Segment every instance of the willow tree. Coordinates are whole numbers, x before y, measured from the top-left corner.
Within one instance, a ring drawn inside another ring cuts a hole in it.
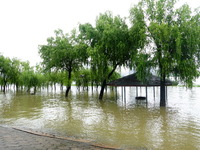
[[[63,71],[67,73],[67,79],[68,83],[67,84],[67,88],[65,96],[67,97],[69,92],[71,88],[72,74],[72,72],[77,70],[82,67],[83,63],[85,63],[85,62],[87,58],[87,52],[86,54],[87,45],[79,40],[79,39],[75,30],[72,31],[71,35],[65,34],[64,34],[62,30],[59,30],[55,31],[55,37],[51,37],[47,39],[48,44],[39,46],[39,51],[40,55],[43,60],[43,64],[46,70],[51,71]]]
[[[0,83],[2,87],[2,90],[5,94],[7,84],[10,82],[12,75],[12,71],[11,64],[12,62],[10,58],[5,57],[2,55],[0,55]]]
[[[22,65],[21,67],[22,62],[18,59],[16,58],[14,58],[10,61],[12,61],[11,64],[12,71],[11,84],[13,84],[16,88],[17,92],[19,89],[20,84],[20,80]]]
[[[177,9],[175,8],[176,0],[142,0],[130,10],[130,15],[131,21],[134,25],[138,25],[143,29],[145,29],[145,32],[136,34],[139,37],[146,37],[147,40],[145,48],[140,52],[149,56],[148,61],[150,61],[153,68],[156,69],[161,80],[160,89],[160,106],[166,106],[165,89],[165,83],[166,77],[170,77],[172,76],[184,82],[187,86],[191,87],[194,79],[198,77],[198,68],[197,55],[195,55],[199,53],[199,37],[200,33],[199,26],[199,11],[192,12],[189,6],[186,4]],[[146,63],[147,59],[143,62]]]
[[[91,59],[91,68],[101,82],[101,88],[99,96],[99,100],[103,98],[104,91],[106,84],[106,83],[118,67],[125,65],[130,58],[130,49],[129,30],[127,25],[124,19],[119,16],[113,16],[111,12],[107,12],[103,14],[100,14],[97,18],[95,27],[89,24],[81,25],[80,28],[83,36],[91,47],[89,52]]]

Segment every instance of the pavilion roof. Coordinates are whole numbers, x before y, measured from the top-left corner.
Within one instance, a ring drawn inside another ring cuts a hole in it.
[[[120,78],[116,80],[110,81],[112,82],[107,83],[108,86],[160,86],[160,77],[150,74],[151,75],[147,76],[145,82],[138,80],[137,75],[136,77],[136,73],[132,74],[131,74],[127,76]],[[166,84],[166,86],[170,86],[172,85],[172,81],[171,81],[167,79],[166,80],[165,86]]]

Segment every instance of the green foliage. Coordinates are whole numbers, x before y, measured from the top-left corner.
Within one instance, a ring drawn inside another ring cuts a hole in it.
[[[21,85],[25,87],[27,90],[29,92],[31,88],[37,86],[38,82],[38,79],[37,79],[33,69],[32,66],[31,68],[28,62],[22,62],[21,73],[20,79],[21,83]]]
[[[55,70],[67,70],[65,71],[75,70],[81,67],[83,62],[87,59],[87,53],[85,53],[87,47],[86,44],[82,43],[77,39],[75,31],[74,33],[73,31],[71,36],[67,35],[69,34],[64,34],[62,30],[56,30],[55,33],[55,37],[48,38],[47,40],[48,44],[46,45],[41,45],[39,48],[39,52],[41,56],[43,59],[43,66],[44,64],[46,70],[54,71]]]
[[[119,73],[115,71],[108,80],[107,82],[109,82],[120,78],[121,77],[120,73]],[[111,67],[109,70],[111,71]]]
[[[153,65],[153,63],[150,59],[150,55],[141,53],[139,54],[134,58],[136,59],[135,62],[135,70],[137,74],[136,74],[138,79],[141,81],[146,82],[147,77],[146,79],[146,77],[150,75],[150,71],[152,70],[150,70]]]
[[[83,69],[75,73],[74,81],[76,82],[76,86],[81,87],[88,87],[90,85],[91,79],[91,73],[92,73],[90,69]]]
[[[150,56],[148,59],[142,58],[140,64],[136,64],[137,70],[141,70],[141,66],[145,66],[146,68],[150,68],[157,69],[158,74],[162,77],[167,76],[165,77],[173,76],[182,81],[186,83],[187,86],[192,86],[192,81],[198,77],[199,75],[198,71],[199,47],[200,42],[199,37],[200,32],[199,27],[199,10],[193,13],[188,5],[184,5],[177,9],[174,7],[177,0],[142,0],[130,10],[130,18],[134,29],[138,24],[138,29],[141,28],[138,33],[138,38],[142,41],[144,48],[139,52]],[[144,76],[147,74],[142,74],[140,73],[140,77]],[[148,60],[151,65],[146,65]],[[147,72],[151,69],[147,69],[146,72]]]
[[[115,17],[109,12],[108,12],[104,14],[99,14],[101,15],[97,18],[96,25],[96,29],[98,32],[98,37],[99,37],[98,41],[96,45],[98,50],[98,54],[102,57],[101,58],[106,60],[107,61],[103,61],[109,65],[114,66],[118,64],[119,64],[119,66],[123,65],[129,58],[130,57],[129,53],[130,47],[129,36],[128,27],[125,22],[126,21],[118,16],[115,16]]]
[[[15,58],[11,60],[12,62],[11,61],[11,66],[10,66],[12,71],[11,82],[10,80],[11,84],[17,85],[16,86],[17,90],[18,90],[20,83],[21,69],[20,71],[21,67],[21,61],[16,58]]]
[[[34,87],[36,90],[36,87],[41,87],[42,85],[43,75],[39,73],[35,72],[33,67],[30,67],[29,62],[23,62],[15,58],[11,60],[10,58],[7,58],[1,55],[0,58],[0,85],[3,86],[3,92],[5,92],[5,89],[8,84],[10,85],[14,85],[16,88],[16,90],[19,90],[20,87],[25,87],[29,92],[32,87]]]
[[[0,55],[0,85],[4,87],[5,92],[5,87],[9,84],[15,85],[17,89],[24,86],[28,91],[32,88],[54,86],[58,84],[67,86],[66,97],[74,80],[77,86],[85,87],[92,85],[101,86],[100,98],[101,100],[106,83],[121,76],[115,71],[120,67],[127,66],[136,71],[139,79],[144,80],[148,76],[152,69],[157,71],[163,81],[167,77],[173,76],[178,80],[182,81],[191,88],[193,80],[199,77],[200,41],[200,14],[198,8],[193,12],[188,5],[184,5],[177,9],[174,7],[177,0],[142,0],[130,10],[130,16],[131,26],[129,29],[125,19],[118,16],[113,16],[111,12],[105,12],[97,17],[95,27],[88,23],[79,25],[79,30],[73,30],[68,34],[64,34],[62,30],[56,30],[54,37],[47,38],[47,45],[39,45],[39,53],[42,59],[42,63],[34,68],[30,66],[28,62],[22,62],[16,58],[12,59]]]
[[[80,69],[84,63],[86,63],[87,57],[88,59],[87,50],[87,46],[78,36],[75,30],[73,30],[70,36],[68,34],[64,34],[62,30],[56,30],[55,33],[55,37],[48,38],[47,40],[48,44],[46,45],[41,45],[39,48],[39,53],[43,60],[43,64],[45,69],[50,72],[62,72],[64,71],[68,73],[67,82],[67,84],[68,88],[66,92],[66,96],[68,96],[68,93],[71,87],[72,79],[72,72]]]
[[[5,57],[1,55],[0,58],[0,80],[1,84],[3,87],[3,92],[5,92],[5,89],[10,80],[11,80],[12,76],[11,61],[10,59]]]
[[[131,49],[131,44],[128,26],[127,25],[124,19],[119,16],[113,16],[111,12],[107,12],[103,14],[100,14],[97,18],[95,27],[93,27],[89,24],[81,25],[80,26],[81,37],[86,40],[86,42],[90,48],[88,49],[88,53],[90,56],[90,61],[91,69],[93,73],[92,79],[97,85],[100,82],[102,88],[100,94],[100,100],[101,98],[102,100],[104,87],[106,86],[106,83],[110,78],[115,71],[117,67],[126,66],[130,61],[131,53],[137,49]]]

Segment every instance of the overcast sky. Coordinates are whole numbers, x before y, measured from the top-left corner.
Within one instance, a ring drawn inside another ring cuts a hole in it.
[[[41,60],[38,54],[38,45],[46,44],[46,39],[51,36],[54,36],[54,30],[60,28],[66,32],[70,32],[74,28],[78,26],[78,23],[94,23],[99,13],[103,13],[108,10],[112,12],[115,15],[119,15],[122,17],[129,17],[129,10],[132,6],[138,2],[138,0],[0,0],[0,53],[7,57],[11,58],[16,57],[24,61],[29,60],[32,66]],[[186,2],[193,8],[200,6],[200,0],[180,0],[181,4]]]

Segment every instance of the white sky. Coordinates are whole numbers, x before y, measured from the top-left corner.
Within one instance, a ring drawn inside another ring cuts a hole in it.
[[[13,58],[14,57],[18,58],[24,61],[29,60],[32,66],[41,60],[38,53],[38,45],[46,44],[46,39],[51,36],[54,36],[54,30],[60,28],[66,32],[70,32],[74,28],[78,26],[78,23],[94,23],[99,13],[103,13],[109,9],[115,15],[119,15],[122,17],[129,17],[129,10],[132,6],[138,2],[138,0],[0,0],[0,53],[7,57]],[[181,4],[186,2],[193,8],[200,6],[200,0],[180,0]]]

